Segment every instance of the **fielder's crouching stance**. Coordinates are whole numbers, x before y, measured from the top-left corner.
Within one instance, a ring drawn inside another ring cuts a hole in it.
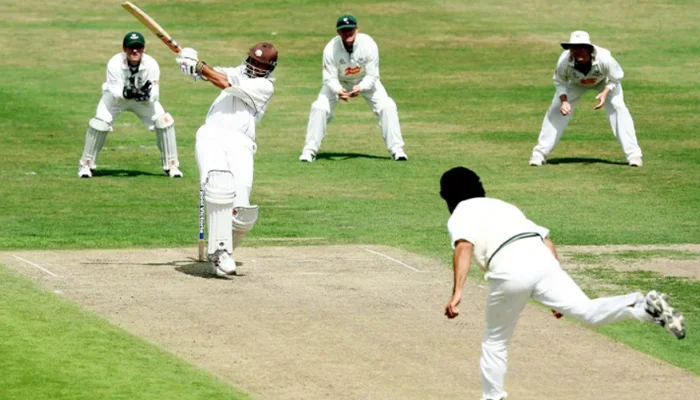
[[[208,229],[208,245],[207,250],[215,274],[223,277],[235,274],[236,265],[232,256],[234,251],[254,225],[258,215],[258,207],[250,204],[249,198],[253,183],[254,155],[256,151],[256,125],[261,119],[274,92],[274,79],[271,74],[277,64],[278,52],[271,43],[259,43],[252,47],[242,65],[234,68],[211,68],[198,59],[198,52],[191,48],[185,48],[176,59],[182,72],[196,80],[202,79],[207,80],[222,90],[210,108],[205,123],[197,132],[195,152],[205,199]]]
[[[485,192],[477,174],[467,168],[457,167],[444,173],[440,182],[440,195],[446,202],[451,215],[447,224],[454,252],[454,280],[453,293],[445,309],[445,315],[451,319],[458,316],[463,287],[472,259],[486,272],[486,279],[490,280],[486,308],[486,331],[483,339],[481,360],[482,400],[506,399],[507,394],[504,390],[508,343],[512,336],[520,313],[531,298],[551,308],[555,313],[574,318],[586,324],[598,326],[631,319],[658,323],[679,339],[685,338],[685,320],[681,313],[670,306],[668,296],[651,290],[646,296],[638,292],[620,296],[589,299],[558,263],[554,245],[549,238],[547,229],[532,222],[515,206],[497,199],[485,197]]]
[[[112,124],[116,117],[126,110],[136,114],[145,126],[156,133],[156,142],[161,154],[162,168],[170,177],[183,177],[179,167],[174,122],[172,116],[164,110],[159,100],[159,88],[160,70],[157,61],[145,53],[145,40],[139,32],[128,32],[123,40],[123,52],[115,55],[108,62],[105,82],[102,87],[103,94],[97,108],[95,117],[89,121],[83,153],[79,163],[78,177],[83,178],[91,178],[96,167],[98,153],[104,146],[108,132],[112,131]]]

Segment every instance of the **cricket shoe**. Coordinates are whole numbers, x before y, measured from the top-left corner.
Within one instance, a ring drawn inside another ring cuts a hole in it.
[[[168,170],[166,172],[170,178],[181,178],[183,177],[183,173],[176,167],[173,166]]]
[[[634,157],[629,160],[629,166],[634,167],[642,167],[643,165],[642,158],[640,157]]]
[[[92,171],[88,165],[84,165],[79,168],[78,177],[81,178],[91,178],[92,176]]]
[[[236,275],[236,264],[233,258],[224,250],[218,250],[211,258],[213,268],[213,272],[216,276],[225,278],[231,275]]]
[[[529,162],[529,166],[536,166],[538,167],[543,165],[546,164],[546,160],[542,157],[537,155],[534,155],[530,158]]]
[[[408,157],[406,153],[401,149],[400,149],[395,152],[394,152],[392,156],[395,161],[407,161],[408,159]]]
[[[304,150],[299,158],[300,161],[310,163],[314,161],[316,157],[315,153],[310,150]]]
[[[677,338],[682,340],[686,335],[686,328],[685,319],[681,312],[675,309],[670,305],[668,295],[652,290],[645,297],[646,302],[645,309],[648,314],[651,315],[655,322],[663,327]]]

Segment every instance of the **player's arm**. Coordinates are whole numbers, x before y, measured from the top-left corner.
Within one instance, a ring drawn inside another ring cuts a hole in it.
[[[473,251],[473,244],[465,239],[460,239],[456,241],[453,257],[453,293],[445,309],[445,315],[450,319],[457,317],[459,314],[458,305],[460,304],[463,293],[463,288],[468,272],[470,268]]]
[[[203,78],[211,83],[215,86],[222,90],[229,88],[232,84],[229,79],[228,75],[222,71],[217,71],[216,69],[209,66],[205,63],[203,61],[199,61],[196,68],[198,73],[200,73]]]
[[[565,116],[571,113],[571,107],[568,101],[568,89],[570,77],[570,70],[568,65],[569,57],[569,51],[563,52],[558,61],[553,77],[554,85],[556,89],[556,95],[561,102],[560,109],[561,114]]]
[[[618,62],[608,53],[606,54],[601,54],[601,64],[603,65],[603,69],[607,71],[606,78],[607,76],[607,83],[603,91],[596,96],[598,103],[594,108],[597,110],[602,108],[605,104],[608,94],[617,87],[624,76],[624,72]]]
[[[570,78],[568,64],[569,54],[567,50],[560,55],[553,76],[553,82],[556,90],[556,94],[562,102],[568,101],[567,92]]]
[[[607,76],[608,82],[606,88],[610,91],[614,90],[616,86],[620,84],[624,76],[624,72],[619,64],[609,53],[604,60],[604,66],[607,71]]]
[[[148,75],[148,80],[150,83],[150,93],[147,99],[151,102],[159,101],[159,90],[160,88],[159,84],[160,78],[160,71],[159,64],[154,60],[151,67],[152,67]]]
[[[111,60],[108,63],[106,73],[106,87],[110,94],[115,98],[122,99],[124,98],[123,94],[125,86],[125,82],[121,67],[122,66],[118,63]]]
[[[379,79],[379,57],[378,48],[375,42],[372,41],[368,49],[368,57],[367,62],[364,67],[365,69],[365,77],[360,81],[358,85],[361,92],[363,92],[371,90],[375,87],[376,83]]]
[[[344,90],[338,79],[338,67],[334,55],[333,42],[332,42],[324,48],[323,57],[323,63],[322,80],[323,84],[329,87],[333,93],[338,94]]]

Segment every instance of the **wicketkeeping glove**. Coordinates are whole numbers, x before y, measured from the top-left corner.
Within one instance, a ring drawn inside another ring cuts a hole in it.
[[[146,81],[144,85],[140,88],[136,98],[134,98],[138,101],[148,101],[150,98],[151,91],[152,85],[151,81]]]

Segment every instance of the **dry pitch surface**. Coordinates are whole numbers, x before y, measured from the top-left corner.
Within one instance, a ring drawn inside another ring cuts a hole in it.
[[[434,260],[394,248],[371,246],[321,246],[317,247],[272,247],[240,250],[241,276],[226,280],[208,277],[208,265],[194,262],[195,249],[82,251],[29,251],[0,253],[0,261],[39,282],[41,286],[82,305],[126,330],[208,370],[259,399],[479,399],[480,391],[478,366],[486,290],[481,282],[469,282],[459,318],[450,322],[442,315],[451,287],[451,271]],[[700,377],[650,357],[569,322],[554,319],[548,311],[530,304],[522,315],[511,349],[507,387],[513,399],[589,399],[602,400],[695,398],[700,391]]]

